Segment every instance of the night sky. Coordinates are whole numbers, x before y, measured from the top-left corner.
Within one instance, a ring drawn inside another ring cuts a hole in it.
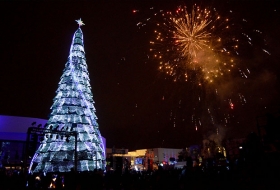
[[[153,11],[159,10],[172,11],[178,6],[183,4],[190,6],[194,3],[204,6],[216,7],[221,14],[231,10],[247,20],[250,28],[259,29],[262,33],[269,54],[262,51],[261,45],[254,45],[248,56],[244,56],[246,68],[250,69],[250,74],[246,80],[235,79],[223,83],[229,94],[237,95],[235,89],[239,89],[246,99],[245,105],[238,104],[231,112],[234,117],[228,127],[220,127],[220,135],[224,138],[236,138],[245,137],[249,132],[257,130],[256,117],[262,115],[279,111],[280,106],[279,95],[280,24],[279,15],[280,8],[276,0],[258,0],[206,1],[207,4],[202,1],[150,0],[132,1],[114,0],[90,2],[82,1],[58,2],[46,1],[42,2],[22,1],[7,1],[0,1],[1,28],[0,33],[1,46],[0,57],[1,68],[0,73],[0,114],[48,119],[53,99],[69,53],[72,37],[78,26],[75,21],[80,18],[84,21],[83,31],[86,56],[95,106],[101,133],[107,139],[107,147],[127,148],[132,149],[164,147],[179,148],[199,143],[213,132],[213,128],[202,126],[196,131],[191,119],[193,106],[192,98],[196,93],[189,83],[179,82],[175,83],[158,71],[158,63],[148,58],[149,42],[152,38],[153,25],[147,22],[147,26],[139,28],[136,23],[145,21],[153,15]]]

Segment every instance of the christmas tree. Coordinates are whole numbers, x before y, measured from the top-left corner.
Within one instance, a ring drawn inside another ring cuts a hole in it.
[[[80,20],[76,20],[79,25],[79,27],[74,34],[68,59],[56,92],[49,119],[45,127],[46,131],[43,136],[40,146],[34,155],[31,161],[29,172],[68,172],[75,168],[78,171],[92,171],[100,168],[104,170],[105,150],[99,129],[92,95],[90,81],[86,61],[83,40],[83,34],[81,28],[84,23]]]

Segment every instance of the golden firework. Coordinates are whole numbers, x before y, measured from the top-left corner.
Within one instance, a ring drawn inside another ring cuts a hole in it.
[[[235,65],[231,50],[237,51],[238,45],[237,46],[238,39],[223,40],[222,38],[229,29],[228,18],[223,19],[214,11],[212,12],[207,9],[201,9],[195,5],[189,13],[186,7],[177,9],[176,13],[166,12],[161,15],[163,19],[162,23],[158,23],[159,30],[155,30],[157,40],[149,42],[155,47],[150,49],[154,53],[153,57],[159,60],[159,69],[165,73],[174,77],[174,81],[180,79],[196,81],[199,83],[203,80],[211,82],[216,78],[223,75],[227,72]],[[190,80],[190,74],[192,70],[199,71],[194,75]],[[228,48],[229,40],[232,46]]]

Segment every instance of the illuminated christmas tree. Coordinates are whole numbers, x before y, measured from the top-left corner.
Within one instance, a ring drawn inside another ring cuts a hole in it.
[[[67,62],[57,89],[53,104],[51,108],[51,113],[45,128],[47,132],[44,133],[41,143],[32,160],[30,165],[29,172],[68,172],[75,168],[79,171],[92,171],[96,168],[104,169],[105,150],[99,129],[92,95],[90,81],[86,61],[83,40],[83,34],[80,27],[85,24],[80,19],[75,21],[80,25],[73,37],[69,55]],[[76,132],[77,136],[71,134]]]

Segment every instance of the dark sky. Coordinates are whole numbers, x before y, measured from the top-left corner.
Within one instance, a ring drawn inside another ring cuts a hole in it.
[[[72,37],[78,26],[75,21],[81,17],[84,22],[83,31],[86,56],[91,82],[93,95],[101,133],[107,140],[107,147],[117,146],[132,149],[159,147],[181,148],[193,144],[201,143],[202,136],[212,135],[210,133],[204,134],[203,130],[196,131],[191,121],[192,109],[192,99],[188,96],[194,96],[189,84],[172,82],[159,73],[156,63],[147,59],[147,51],[149,47],[149,42],[152,37],[151,26],[139,29],[136,25],[139,21],[144,21],[154,14],[150,8],[168,10],[175,10],[178,5],[184,4],[191,5],[193,1],[157,0],[122,1],[112,0],[91,2],[81,1],[52,1],[37,2],[29,1],[7,1],[0,1],[0,9],[1,23],[0,38],[1,43],[0,52],[0,114],[41,118],[47,119],[58,84],[68,56]],[[280,31],[279,8],[277,1],[267,0],[242,0],[222,1],[215,0],[206,4],[224,12],[230,10],[247,19],[251,28],[260,29],[266,42],[270,55],[258,50],[263,48],[257,46],[253,48],[254,53],[247,57],[245,62],[250,70],[250,75],[246,82],[239,80],[233,80],[223,84],[234,93],[233,89],[238,85],[240,90],[246,99],[246,104],[235,109],[231,113],[234,117],[235,123],[225,128],[221,128],[224,138],[236,138],[243,137],[251,131],[256,131],[256,117],[268,112],[274,112],[279,110],[279,36]],[[171,115],[176,117],[175,128]],[[200,0],[198,4],[205,5]],[[135,14],[132,10],[139,10]]]

